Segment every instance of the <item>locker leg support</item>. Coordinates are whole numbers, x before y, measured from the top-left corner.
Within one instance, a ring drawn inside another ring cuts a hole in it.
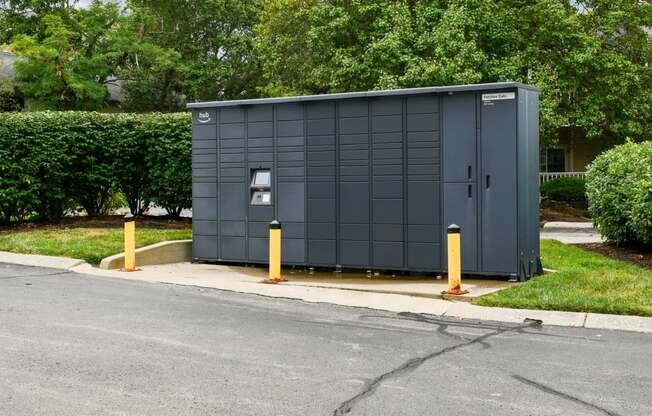
[[[448,262],[448,290],[442,292],[443,295],[462,295],[468,293],[468,291],[462,289],[461,284],[461,228],[455,224],[451,224],[447,230]]]
[[[124,267],[122,270],[126,272],[131,272],[136,271],[135,246],[135,217],[131,214],[127,214],[124,219],[124,250],[125,254],[124,259]]]
[[[275,220],[269,224],[269,274],[267,279],[263,280],[264,283],[276,284],[287,280],[282,278],[281,271],[281,224]]]

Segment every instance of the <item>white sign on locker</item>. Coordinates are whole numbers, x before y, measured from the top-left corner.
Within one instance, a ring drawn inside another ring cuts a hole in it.
[[[489,101],[504,100],[508,100],[515,99],[515,92],[506,92],[504,93],[496,93],[482,94],[482,101]]]

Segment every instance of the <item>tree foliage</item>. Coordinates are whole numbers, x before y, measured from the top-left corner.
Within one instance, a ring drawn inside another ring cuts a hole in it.
[[[82,9],[76,0],[0,0],[0,43],[13,42],[14,49],[25,58],[17,63],[19,90],[35,108],[70,109],[99,109],[107,106],[107,85],[120,85],[126,95],[121,108],[130,111],[177,111],[190,101],[247,98],[263,95],[284,95],[504,81],[517,81],[535,85],[541,90],[541,125],[544,145],[554,142],[563,128],[573,137],[649,140],[652,129],[652,40],[652,5],[647,0],[163,0],[135,0],[120,3],[96,0]]]
[[[179,56],[175,52],[138,40],[137,33],[142,16],[137,13],[125,15],[117,3],[103,3],[99,0],[94,0],[88,8],[70,9],[64,17],[57,14],[46,14],[41,20],[44,28],[40,35],[16,35],[11,48],[21,57],[15,64],[18,88],[34,109],[94,110],[104,108],[108,103],[109,96],[106,86],[117,81],[121,75],[138,77],[143,63],[149,68],[167,68]]]
[[[257,29],[257,46],[266,78],[265,90],[283,94],[332,92],[485,82],[516,81],[534,84],[541,90],[541,116],[543,138],[549,142],[555,139],[560,128],[568,128],[585,137],[604,136],[650,138],[652,107],[652,80],[650,72],[650,39],[643,27],[652,24],[650,3],[631,0],[608,1],[598,0],[572,4],[563,0],[439,0],[362,0],[350,1],[270,0],[265,2]]]
[[[0,0],[0,20],[6,27],[0,34],[0,43],[11,41],[13,50],[23,58],[16,65],[19,89],[35,109],[101,109],[108,104],[107,86],[113,84],[120,87],[125,93],[123,108],[129,111],[173,111],[181,109],[188,100],[254,97],[258,94],[259,68],[253,47],[253,27],[259,14],[256,0],[225,1],[221,0],[134,0],[122,6],[120,2],[93,0],[88,7],[79,7],[78,1]]]
[[[162,47],[176,50],[180,56],[179,65],[159,71],[153,71],[147,82],[131,83],[128,87],[133,101],[142,97],[140,102],[132,101],[133,107],[142,108],[148,106],[144,100],[160,91],[167,91],[175,97],[178,106],[183,105],[184,101],[244,98],[255,96],[259,73],[257,61],[253,53],[253,27],[257,19],[258,9],[256,0],[225,1],[221,0],[135,0],[132,5],[133,9],[151,17],[141,26],[143,39]]]

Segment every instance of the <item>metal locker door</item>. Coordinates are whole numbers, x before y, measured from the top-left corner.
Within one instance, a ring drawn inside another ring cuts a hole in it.
[[[444,213],[444,226],[441,228],[444,234],[443,243],[443,263],[447,265],[447,240],[446,236],[447,228],[450,224],[456,224],[461,227],[461,250],[462,272],[476,272],[478,269],[478,253],[477,206],[477,186],[473,183],[445,183],[443,191]]]
[[[476,94],[461,94],[443,97],[443,128],[444,142],[442,158],[443,164],[443,182],[475,182],[477,174],[476,163],[477,158],[476,129]]]
[[[517,245],[517,173],[516,156],[517,152],[516,133],[516,105],[515,92],[496,94],[483,94],[481,102],[481,137],[482,171],[480,182],[482,193],[481,201],[482,217],[482,271],[489,273],[517,273],[518,250]]]
[[[446,230],[449,225],[456,224],[461,227],[462,255],[462,271],[467,272],[478,272],[478,217],[477,162],[477,140],[476,95],[472,93],[464,93],[446,96],[442,100],[442,144],[443,184],[442,188],[443,212],[442,235],[443,244],[442,263],[447,265],[447,242]]]

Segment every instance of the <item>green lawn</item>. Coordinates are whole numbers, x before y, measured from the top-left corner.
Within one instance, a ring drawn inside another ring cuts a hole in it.
[[[518,285],[491,295],[478,298],[474,303],[485,306],[572,311],[652,316],[652,270],[639,267],[630,263],[611,259],[602,255],[551,240],[542,240],[541,253],[544,267],[558,271],[537,277],[524,284]]]
[[[36,254],[71,257],[85,260],[90,263],[97,264],[104,258],[123,251],[123,230],[119,228],[69,228],[62,229],[23,231],[0,234],[0,251],[7,251],[19,253]],[[137,228],[136,235],[136,245],[140,247],[167,240],[191,239],[191,229],[157,229]]]

